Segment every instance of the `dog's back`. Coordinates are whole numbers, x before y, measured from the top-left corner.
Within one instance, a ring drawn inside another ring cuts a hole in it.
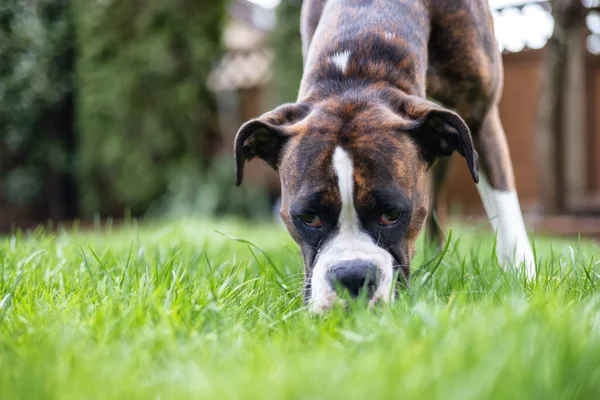
[[[377,81],[386,80],[409,94],[432,98],[445,105],[458,111],[468,122],[483,114],[484,110],[473,110],[467,97],[480,96],[482,107],[489,107],[499,94],[502,82],[502,66],[493,32],[493,20],[486,0],[305,0],[302,18],[302,32],[305,61],[305,70],[299,98],[312,95],[316,82],[333,79],[340,72],[353,78]]]

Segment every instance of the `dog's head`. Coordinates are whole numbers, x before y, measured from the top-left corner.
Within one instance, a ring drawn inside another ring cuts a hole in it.
[[[284,105],[242,126],[235,140],[238,185],[242,183],[244,162],[257,156],[279,171],[282,188],[282,204],[280,214],[290,233],[300,246],[305,266],[305,299],[312,310],[318,312],[329,308],[338,298],[337,291],[341,286],[355,296],[365,292],[371,302],[392,299],[397,280],[407,279],[415,242],[428,214],[428,194],[426,172],[439,156],[447,156],[456,151],[465,157],[474,180],[478,180],[478,160],[467,126],[458,115],[424,99],[403,95],[380,93],[371,96],[347,94],[311,103],[298,103]]]

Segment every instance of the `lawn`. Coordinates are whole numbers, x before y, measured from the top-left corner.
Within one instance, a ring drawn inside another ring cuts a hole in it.
[[[303,399],[532,399],[600,399],[600,268],[597,242],[536,238],[535,245],[540,271],[537,281],[528,284],[521,275],[498,269],[493,252],[493,236],[483,228],[456,230],[444,256],[420,246],[413,264],[411,285],[394,304],[370,310],[359,305],[318,317],[306,313],[301,301],[302,265],[297,249],[280,226],[236,222],[176,221],[137,226],[134,222],[120,229],[103,226],[91,232],[47,234],[42,230],[0,238],[0,399]]]

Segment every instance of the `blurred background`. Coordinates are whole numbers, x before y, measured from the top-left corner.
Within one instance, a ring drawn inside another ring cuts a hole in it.
[[[236,215],[249,218],[271,218],[279,193],[278,175],[257,159],[248,164],[245,184],[240,188],[234,187],[232,141],[241,123],[284,102],[295,101],[302,69],[299,17],[302,0],[2,0],[0,7],[0,231],[6,232],[16,226],[31,227],[49,220],[67,222],[79,219],[203,215]],[[520,200],[530,226],[539,232],[600,234],[600,112],[600,38],[600,0],[491,0],[499,48],[503,52],[505,75],[501,114],[512,154]],[[458,216],[474,223],[485,217],[477,192],[463,163],[454,160],[443,195],[443,217]]]

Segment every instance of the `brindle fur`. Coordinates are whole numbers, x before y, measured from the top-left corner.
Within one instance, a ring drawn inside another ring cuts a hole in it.
[[[447,156],[456,150],[467,159],[473,178],[477,182],[477,151],[482,156],[481,166],[494,189],[514,190],[514,179],[505,137],[498,116],[498,103],[502,85],[502,63],[493,33],[492,17],[485,0],[304,0],[301,29],[305,66],[297,103],[286,105],[244,125],[236,137],[237,181],[241,184],[244,160],[257,156],[280,170],[282,189],[281,215],[291,234],[301,247],[308,283],[316,255],[322,243],[309,243],[296,228],[292,213],[308,198],[316,196],[324,207],[339,213],[340,201],[331,159],[335,146],[342,146],[351,154],[355,170],[355,206],[360,210],[374,207],[373,192],[381,188],[397,186],[410,204],[410,215],[400,237],[388,238],[388,246],[400,270],[407,278],[416,240],[430,208],[425,173],[440,156]],[[329,58],[344,51],[350,52],[346,70],[342,70]],[[434,180],[434,197],[442,182]],[[441,237],[440,228],[433,225],[435,236]],[[437,104],[456,111],[464,120]],[[441,166],[438,177],[445,175]]]

